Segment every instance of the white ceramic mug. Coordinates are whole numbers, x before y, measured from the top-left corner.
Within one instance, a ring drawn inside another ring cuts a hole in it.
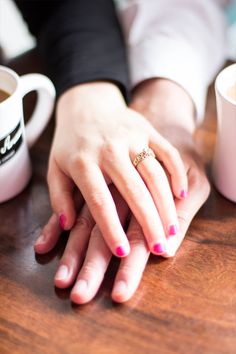
[[[0,102],[0,203],[5,201],[15,196],[23,190],[29,181],[31,176],[32,172],[28,148],[32,146],[42,132],[48,122],[54,107],[55,91],[53,84],[48,78],[40,74],[28,74],[20,77],[12,70],[6,67],[0,66],[0,89],[8,93],[9,97]],[[35,110],[26,125],[24,123],[22,101],[23,98],[28,92],[36,90],[38,95]]]
[[[229,88],[236,84],[236,64],[232,64],[220,72],[215,81],[215,86],[217,109],[217,135],[214,158],[213,159],[213,177],[214,183],[220,193],[230,200],[236,203],[236,99],[228,95]]]

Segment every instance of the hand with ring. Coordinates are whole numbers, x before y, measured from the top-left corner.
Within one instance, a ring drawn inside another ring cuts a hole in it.
[[[160,81],[148,82],[137,90],[132,103],[132,107],[142,112],[156,128],[161,130],[178,147],[185,162],[189,183],[189,196],[185,199],[175,199],[175,206],[179,221],[179,231],[176,237],[172,237],[167,240],[167,252],[163,255],[166,257],[174,255],[182,242],[192,219],[206,199],[209,193],[209,186],[202,163],[195,149],[191,134],[193,127],[193,114],[191,102],[184,92],[176,85],[170,82]],[[75,194],[75,202],[77,214],[75,223],[70,232],[68,241],[55,276],[55,285],[60,288],[66,288],[72,285],[71,300],[76,303],[81,304],[88,302],[95,296],[101,284],[111,258],[112,254],[104,240],[103,236],[84,202],[78,190]],[[127,225],[127,237],[129,241],[131,250],[129,255],[121,260],[115,280],[112,292],[112,300],[122,302],[129,300],[137,289],[150,254],[142,229],[136,219],[130,213],[127,204],[112,184],[109,188],[122,226]],[[42,254],[48,252],[54,247],[58,240],[62,231],[56,215],[54,213],[42,231],[43,237],[39,237],[35,245],[35,252]],[[147,150],[137,155],[133,162],[137,166],[150,152],[152,156],[152,151]],[[162,113],[161,121],[157,112],[152,111],[152,102],[158,102]],[[175,108],[170,115],[169,107],[163,105],[163,95]],[[177,116],[179,102],[184,103],[179,107],[185,107],[185,111]]]
[[[111,83],[97,82],[75,86],[64,93],[58,101],[56,115],[56,130],[49,160],[48,181],[51,203],[63,229],[70,230],[76,222],[76,210],[73,197],[75,190],[79,189],[85,201],[109,248],[113,254],[120,257],[127,256],[130,251],[130,245],[118,216],[117,209],[108,186],[113,183],[126,202],[142,230],[150,251],[155,254],[165,254],[167,240],[178,233],[179,227],[174,198],[181,199],[187,197],[188,183],[184,165],[179,153],[167,140],[162,137],[142,115],[127,107],[120,92],[116,86]]]

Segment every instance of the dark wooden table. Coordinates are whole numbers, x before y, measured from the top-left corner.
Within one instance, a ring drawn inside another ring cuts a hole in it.
[[[53,284],[54,274],[66,243],[67,235],[63,236],[55,250],[44,256],[36,256],[33,249],[33,244],[50,213],[50,207],[45,176],[47,167],[47,161],[53,130],[53,122],[47,129],[31,152],[34,171],[32,181],[26,190],[16,198],[0,206],[0,353],[72,353],[147,354],[157,353],[202,354],[236,354],[236,205],[226,200],[213,189],[209,199],[199,212],[193,221],[181,248],[175,258],[166,260],[156,257],[151,258],[146,268],[141,285],[132,300],[123,305],[114,304],[109,297],[118,261],[113,261],[107,273],[104,284],[93,301],[85,306],[72,305],[69,298],[69,290],[57,290]],[[210,90],[205,123],[195,136],[209,172],[215,137],[215,107],[213,90]],[[20,60],[16,67],[19,73],[36,69]],[[32,108],[32,96],[26,102],[26,116]]]

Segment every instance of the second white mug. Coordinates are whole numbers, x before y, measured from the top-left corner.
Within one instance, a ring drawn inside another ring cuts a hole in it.
[[[216,79],[215,86],[217,109],[217,135],[214,158],[213,159],[213,171],[212,169],[214,183],[220,193],[230,200],[236,203],[236,97],[234,97],[234,88],[236,91],[236,63],[227,67],[219,73]]]

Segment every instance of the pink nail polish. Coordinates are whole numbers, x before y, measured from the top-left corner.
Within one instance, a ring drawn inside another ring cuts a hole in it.
[[[126,252],[123,246],[120,246],[116,248],[116,255],[120,257],[127,255],[126,254]]]
[[[177,225],[174,225],[174,224],[170,226],[169,229],[169,236],[175,236],[177,234],[178,230],[178,229]]]
[[[164,245],[160,243],[158,243],[154,245],[153,250],[155,253],[161,254],[165,252],[165,250],[166,250]]]
[[[187,198],[188,194],[189,193],[185,190],[181,190],[180,197],[184,199]]]
[[[65,229],[66,219],[65,215],[64,214],[60,214],[59,218],[59,222],[60,226],[62,229],[63,231]]]

